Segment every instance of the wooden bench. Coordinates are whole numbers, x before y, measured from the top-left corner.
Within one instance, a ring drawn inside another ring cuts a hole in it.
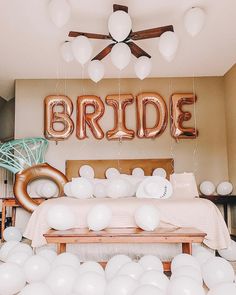
[[[144,231],[138,228],[110,228],[97,232],[86,229],[73,229],[64,231],[50,230],[43,236],[46,238],[47,243],[53,243],[57,244],[57,250],[58,254],[62,253],[66,251],[66,244],[81,243],[182,243],[182,253],[192,254],[192,243],[202,243],[204,238],[207,235],[197,229],[188,227],[190,228],[159,228],[154,231],[150,232]],[[170,262],[163,262],[165,271],[170,271]]]

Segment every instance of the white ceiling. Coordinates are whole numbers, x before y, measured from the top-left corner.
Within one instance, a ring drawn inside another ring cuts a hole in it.
[[[112,5],[115,3],[129,6],[129,11],[133,24],[133,31],[172,24],[180,40],[179,49],[173,62],[169,63],[162,58],[157,48],[158,39],[151,39],[137,42],[142,48],[152,55],[153,67],[150,77],[183,76],[219,76],[224,75],[227,71],[236,61],[236,0],[230,0],[177,0],[113,0],[68,0],[72,8],[72,15],[70,21],[62,29],[58,29],[50,20],[47,9],[49,0],[0,0],[0,34],[1,38],[0,53],[0,96],[8,99],[14,96],[14,79],[56,78],[82,78],[82,67],[76,62],[66,64],[61,58],[59,52],[59,45],[67,39],[68,30],[77,30],[98,33],[107,33],[107,20],[112,11]],[[205,9],[207,16],[207,22],[202,32],[197,36],[193,38],[186,33],[183,23],[183,16],[186,10],[192,6],[199,6]],[[112,65],[109,55],[104,60],[106,70],[105,77],[119,77],[119,71]],[[109,42],[101,40],[92,40],[95,55],[106,46]],[[121,73],[121,77],[135,77],[132,60],[130,65]],[[86,68],[83,77],[87,77]]]

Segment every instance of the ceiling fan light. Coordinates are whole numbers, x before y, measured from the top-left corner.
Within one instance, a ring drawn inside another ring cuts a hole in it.
[[[126,43],[120,42],[122,43],[116,43],[113,47],[111,51],[111,60],[114,66],[118,68],[119,70],[123,70],[129,63],[131,58],[131,51],[129,47]]]
[[[72,51],[75,58],[81,65],[84,65],[91,57],[93,49],[91,43],[87,37],[83,36],[78,36],[73,40],[71,44],[72,48]]]
[[[74,57],[72,50],[71,43],[72,42],[65,42],[61,45],[60,50],[60,52],[62,57],[64,61],[69,62],[73,61]]]
[[[88,66],[88,72],[90,79],[94,81],[96,83],[100,81],[104,76],[105,71],[104,66],[104,64],[99,60],[94,60],[90,62]]]
[[[204,26],[206,18],[206,14],[204,10],[199,7],[192,7],[185,13],[184,20],[184,24],[187,32],[192,36],[196,36],[201,31]]]
[[[71,13],[71,8],[69,4],[66,0],[51,0],[49,4],[49,14],[52,21],[55,25],[59,28],[63,27],[68,21],[70,17]]]
[[[160,36],[158,46],[159,50],[161,54],[166,60],[170,62],[171,61],[174,59],[176,52],[178,48],[179,41],[177,36],[175,32],[167,31]]]
[[[126,39],[130,33],[132,26],[132,21],[128,13],[124,12],[125,11],[118,10],[110,15],[108,22],[108,28],[110,35],[111,33],[112,38],[118,42],[120,42]]]
[[[138,58],[135,63],[134,68],[136,76],[141,80],[145,79],[150,73],[151,71],[152,66],[151,59],[145,56],[142,56]]]

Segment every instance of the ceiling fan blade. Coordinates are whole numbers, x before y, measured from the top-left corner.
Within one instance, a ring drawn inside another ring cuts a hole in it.
[[[91,60],[101,60],[105,57],[111,52],[112,48],[115,44],[116,43],[112,43],[110,44],[106,47]]]
[[[121,10],[127,13],[128,13],[128,7],[126,6],[121,5],[117,4],[114,4],[113,7],[113,12],[118,11],[116,10]]]
[[[96,39],[112,39],[110,35],[107,35],[92,33],[78,32],[74,31],[70,31],[68,35],[70,37],[85,36],[89,38]]]
[[[133,42],[127,42],[127,44],[130,48],[131,49],[131,53],[136,57],[138,58],[142,56],[147,56],[145,57],[151,58],[151,56],[141,48]]]
[[[131,33],[129,37],[130,39],[135,40],[139,40],[153,38],[160,37],[164,32],[169,31],[174,31],[174,29],[172,25],[167,25],[169,26],[166,26],[155,28],[145,30],[134,32]]]

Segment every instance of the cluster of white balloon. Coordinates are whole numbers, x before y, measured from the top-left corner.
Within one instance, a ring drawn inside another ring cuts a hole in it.
[[[172,192],[172,187],[169,181],[165,179],[166,175],[166,171],[162,168],[155,168],[151,177],[146,177],[142,168],[136,168],[132,170],[132,175],[122,174],[115,168],[108,168],[105,173],[107,179],[100,179],[94,178],[94,171],[92,167],[88,165],[83,165],[79,171],[80,177],[74,178],[64,186],[64,194],[70,197],[83,198],[83,199],[92,197],[101,198],[107,197],[114,198],[129,197],[136,196],[140,198],[146,197],[159,198],[163,197],[166,198],[171,196]],[[168,193],[166,192],[168,187]]]
[[[125,255],[116,255],[111,258],[106,265],[104,270],[99,263],[92,261],[88,261],[81,263],[78,256],[68,252],[57,255],[55,251],[48,247],[37,248],[35,255],[30,246],[14,239],[6,242],[1,246],[0,255],[0,294],[9,295],[19,294],[20,295],[73,295],[79,294],[90,295],[141,295],[145,294],[154,295],[204,295],[206,294],[203,288],[203,281],[209,289],[207,295],[235,295],[236,289],[235,274],[231,264],[224,259],[219,257],[215,257],[213,253],[201,246],[195,245],[193,249],[193,255],[184,254],[180,254],[174,257],[171,264],[171,270],[172,274],[169,279],[163,272],[163,265],[161,261],[157,256],[151,255],[145,255],[135,262]]]
[[[28,186],[27,190],[30,195],[37,195],[37,197],[40,197],[48,199],[48,198],[57,197],[58,193],[58,189],[56,184],[52,181],[48,180],[41,180],[43,181],[38,181],[35,187],[35,193],[34,191],[33,187],[32,189],[33,183],[29,184],[32,186]]]
[[[231,194],[233,190],[233,186],[230,182],[226,181],[219,183],[216,188],[213,182],[209,181],[203,181],[200,185],[200,190],[202,194],[207,196],[214,195],[216,191],[218,195],[222,196],[226,196]]]
[[[132,28],[132,21],[128,13],[119,10],[111,14],[108,23],[108,30],[113,39],[117,42],[113,47],[111,53],[111,60],[115,67],[122,71],[129,63],[131,58],[131,51],[128,45],[124,41],[128,36]],[[66,62],[70,62],[74,60],[74,58],[83,66],[90,60],[92,52],[92,47],[88,38],[84,36],[78,36],[71,42],[66,42],[61,45],[61,55]],[[203,28],[205,21],[205,11],[199,7],[191,7],[186,13],[184,17],[184,24],[187,31],[191,36],[197,35]],[[51,0],[49,7],[49,11],[51,19],[56,26],[60,28],[68,22],[71,12],[71,8],[69,4],[66,0]],[[178,48],[178,35],[174,32],[169,31],[162,34],[159,39],[158,47],[161,54],[168,62],[172,61]],[[142,80],[150,74],[152,66],[150,58],[141,55],[136,61],[134,67],[135,72],[138,78]],[[100,81],[103,77],[105,72],[103,63],[98,60],[92,60],[88,66],[88,73],[90,78],[95,82]]]
[[[48,210],[46,219],[48,226],[54,229],[59,230],[65,230],[77,227],[77,219],[73,209],[68,206],[60,204],[51,206]],[[111,226],[112,218],[112,210],[108,205],[104,204],[99,204],[92,207],[89,211],[87,215],[87,226],[90,230],[97,231],[103,230]],[[142,229],[147,231],[151,231],[155,230],[158,226],[160,222],[160,214],[156,207],[152,205],[145,205],[138,207],[134,213],[134,218],[136,225]]]

